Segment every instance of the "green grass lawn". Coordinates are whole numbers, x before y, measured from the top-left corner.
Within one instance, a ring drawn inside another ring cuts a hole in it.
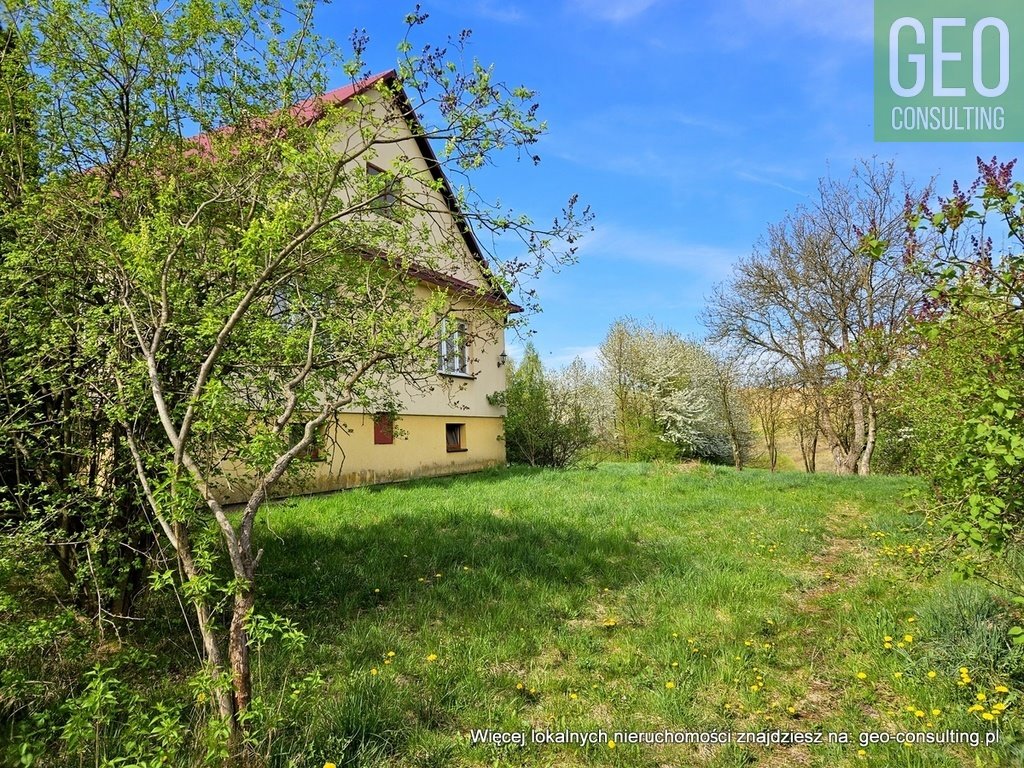
[[[649,465],[604,465],[595,470],[562,472],[513,470],[376,488],[278,503],[261,516],[260,610],[290,617],[309,635],[303,653],[265,650],[259,674],[289,684],[318,668],[325,683],[295,692],[305,700],[302,726],[272,746],[276,754],[302,755],[299,765],[476,766],[740,766],[859,765],[902,766],[1021,765],[1018,692],[1024,687],[1022,655],[1007,646],[1005,606],[990,588],[948,578],[938,532],[902,500],[914,481]],[[822,734],[821,744],[630,744],[630,732],[707,742],[721,734],[773,732]],[[961,742],[956,745],[864,744],[860,738],[921,732]],[[599,735],[587,744],[530,743],[544,731]],[[515,735],[527,744],[472,743],[474,729]],[[998,732],[998,745],[982,746]]]

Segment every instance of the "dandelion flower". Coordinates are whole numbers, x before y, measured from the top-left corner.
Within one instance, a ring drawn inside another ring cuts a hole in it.
[[[791,705],[792,706],[787,707],[787,712],[790,714],[794,714],[796,713],[796,709],[795,707]]]
[[[979,692],[976,696],[977,701],[982,702],[987,700],[986,694]]]
[[[516,689],[518,690],[522,690],[524,687],[522,683],[521,682],[516,684]]]
[[[925,716],[925,712],[921,710],[915,710],[914,715],[919,718],[923,718]]]
[[[997,693],[1009,693],[1009,688],[1003,685],[998,685],[993,689]]]
[[[570,692],[569,697],[572,700],[576,700],[578,699],[578,695],[575,693],[571,693]]]
[[[928,670],[927,676],[929,679],[933,679],[937,677],[937,673],[933,670],[929,671]]]
[[[325,762],[323,768],[337,768],[335,763],[331,762]]]
[[[905,643],[909,643],[913,642],[914,637],[910,634],[905,634],[903,640]]]
[[[856,674],[857,679],[861,680],[865,680],[867,678],[867,674],[865,672],[861,671]]]
[[[670,690],[675,688],[675,684],[673,681],[669,681],[665,683],[665,688]]]
[[[390,651],[390,649],[386,654],[387,657],[391,658],[395,657],[396,653],[394,651]]]
[[[990,721],[994,720],[996,716],[993,713],[989,712],[983,712],[982,714],[982,718],[988,721]]]
[[[609,749],[613,749],[617,746],[614,740],[609,740],[607,743]]]
[[[941,709],[935,708],[930,711],[933,716],[937,716],[941,714]]]
[[[370,671],[371,675],[377,675],[378,673],[378,669],[374,667]]]
[[[428,662],[432,662],[437,660],[438,656],[437,655],[432,653],[427,656],[426,659]]]

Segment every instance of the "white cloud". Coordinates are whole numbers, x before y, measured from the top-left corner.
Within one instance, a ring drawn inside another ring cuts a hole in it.
[[[580,358],[588,365],[593,365],[597,363],[600,348],[596,345],[588,346],[569,346],[554,350],[544,357],[543,362],[545,369],[561,368],[570,365],[576,358]]]
[[[474,9],[479,16],[503,23],[517,23],[523,21],[525,17],[523,13],[517,6],[496,2],[493,0],[482,0],[474,5]]]
[[[754,20],[765,27],[791,31],[796,30],[809,35],[859,42],[870,42],[873,38],[873,4],[865,0],[829,0],[825,2],[818,0],[741,0],[742,16]],[[732,23],[742,35],[744,19],[733,16]]]
[[[745,171],[737,171],[736,175],[739,179],[766,186],[768,186],[783,190],[802,197],[808,197],[807,193],[776,180]]]
[[[612,22],[621,22],[637,16],[643,13],[659,0],[571,0],[571,7],[582,12],[587,15]]]
[[[733,263],[748,252],[738,249],[700,243],[685,242],[659,232],[610,224],[601,224],[581,243],[580,256],[610,258],[644,263],[667,267],[696,274],[710,280],[720,279],[729,274]]]

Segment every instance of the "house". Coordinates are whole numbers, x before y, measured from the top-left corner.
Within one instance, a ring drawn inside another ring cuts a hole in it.
[[[278,496],[329,491],[370,484],[476,471],[506,463],[502,407],[490,404],[488,396],[505,389],[505,325],[509,315],[523,310],[511,302],[491,272],[472,228],[461,214],[456,197],[427,139],[423,136],[402,89],[395,84],[395,72],[386,72],[338,89],[293,108],[300,120],[316,121],[326,105],[398,114],[402,119],[388,120],[388,135],[364,155],[351,150],[362,138],[356,124],[339,132],[336,147],[347,156],[359,156],[367,176],[388,175],[391,167],[403,167],[402,184],[421,179],[415,194],[430,196],[429,202],[416,208],[430,211],[419,224],[431,233],[426,240],[436,242],[439,252],[402,268],[406,277],[414,280],[420,296],[443,294],[449,310],[440,320],[436,340],[436,368],[427,379],[411,385],[398,376],[393,383],[394,406],[388,414],[352,408],[324,426],[308,456],[302,478],[281,482],[272,492]],[[376,202],[383,217],[398,195],[411,192],[385,186]],[[242,500],[244,487],[227,490],[224,501]],[[387,253],[375,256],[387,260]]]

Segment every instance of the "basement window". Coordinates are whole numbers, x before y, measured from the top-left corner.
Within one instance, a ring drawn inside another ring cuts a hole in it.
[[[447,452],[463,452],[467,450],[464,441],[464,437],[465,424],[457,423],[450,423],[446,425],[446,448]]]

